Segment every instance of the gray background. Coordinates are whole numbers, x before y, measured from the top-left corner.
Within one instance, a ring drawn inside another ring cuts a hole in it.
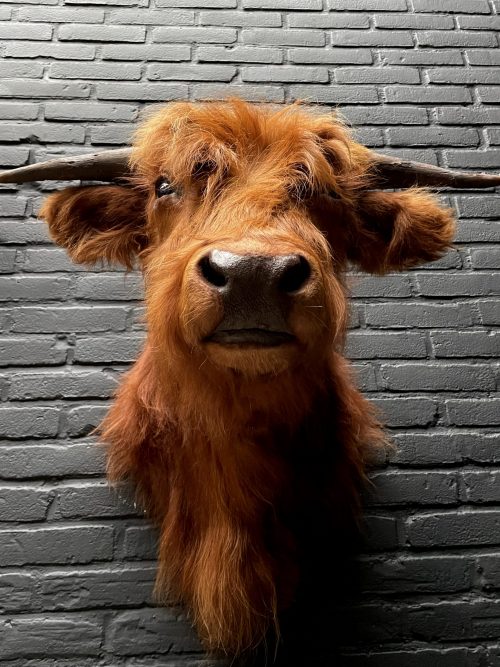
[[[488,0],[155,0],[49,0],[10,2],[0,4],[0,130],[2,166],[13,167],[54,155],[67,155],[126,144],[143,105],[165,100],[213,98],[230,94],[278,103],[299,98],[341,108],[362,142],[390,153],[459,168],[500,168],[500,64],[498,3]],[[36,213],[45,189],[31,186],[1,188],[0,225],[1,365],[12,366],[0,376],[0,429],[6,436],[0,447],[0,663],[12,666],[189,666],[207,663],[179,610],[153,609],[151,595],[155,568],[154,533],[133,506],[109,492],[104,478],[103,453],[88,434],[105,412],[119,376],[136,355],[143,339],[140,277],[109,269],[88,271],[73,265],[50,241]],[[463,193],[446,196],[460,217],[456,248],[436,263],[402,275],[353,279],[353,313],[348,345],[362,388],[382,409],[399,450],[372,475],[376,486],[367,498],[366,548],[360,559],[361,596],[353,605],[351,632],[345,636],[345,664],[351,667],[500,666],[500,477],[498,369],[493,357],[499,351],[499,194]]]

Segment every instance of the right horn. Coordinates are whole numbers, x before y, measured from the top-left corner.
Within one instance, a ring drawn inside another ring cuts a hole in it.
[[[500,185],[500,175],[475,172],[462,172],[423,163],[404,160],[371,151],[372,160],[370,167],[371,176],[370,187],[387,188],[403,188],[417,186],[463,188],[488,188]]]
[[[126,148],[105,151],[57,159],[0,172],[0,183],[21,183],[48,180],[82,180],[111,181],[125,177],[130,174],[129,161],[132,149]]]

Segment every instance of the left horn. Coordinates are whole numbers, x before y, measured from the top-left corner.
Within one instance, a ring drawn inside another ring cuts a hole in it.
[[[461,172],[423,163],[404,160],[371,151],[372,161],[370,166],[371,178],[370,186],[382,188],[404,188],[414,186],[462,188],[488,188],[500,185],[500,175],[475,172]]]
[[[125,148],[51,160],[46,162],[34,164],[6,171],[0,172],[0,183],[21,183],[48,180],[84,180],[113,181],[130,173],[129,160],[131,153],[131,148]]]

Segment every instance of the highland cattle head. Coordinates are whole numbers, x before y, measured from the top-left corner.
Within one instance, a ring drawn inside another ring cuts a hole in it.
[[[132,148],[32,165],[0,174],[0,183],[40,180],[85,179],[110,183],[68,188],[49,196],[41,210],[54,241],[65,248],[74,261],[91,265],[101,260],[139,268],[144,273],[148,331],[145,349],[119,390],[117,399],[102,427],[103,438],[109,445],[109,471],[111,479],[133,478],[143,502],[160,529],[158,593],[184,600],[207,647],[234,655],[260,642],[277,620],[279,611],[292,603],[300,574],[301,532],[305,522],[295,519],[305,505],[314,513],[324,500],[340,521],[355,512],[367,448],[383,441],[383,432],[367,401],[357,392],[341,353],[347,318],[347,302],[342,275],[349,264],[377,274],[401,270],[438,258],[451,244],[454,228],[453,215],[422,187],[491,187],[500,183],[500,176],[460,173],[380,155],[355,142],[337,117],[300,106],[269,107],[232,100],[222,103],[174,103],[156,111],[138,130]]]

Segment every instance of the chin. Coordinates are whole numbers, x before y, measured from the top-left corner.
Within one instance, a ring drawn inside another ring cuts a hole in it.
[[[296,365],[300,355],[298,342],[291,340],[279,344],[269,345],[252,342],[238,342],[224,343],[212,341],[207,341],[205,345],[207,356],[217,366],[225,369],[229,369],[248,378],[255,378],[260,376],[277,375],[286,371]]]

